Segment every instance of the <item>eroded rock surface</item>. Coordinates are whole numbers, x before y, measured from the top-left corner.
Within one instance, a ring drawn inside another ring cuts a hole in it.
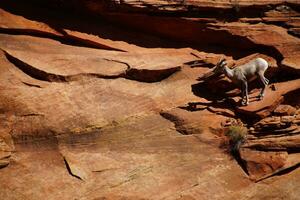
[[[265,178],[289,168],[297,166],[300,162],[299,153],[299,148],[300,118],[299,114],[293,114],[295,115],[277,116],[269,117],[262,120],[256,123],[248,138],[247,142],[243,144],[240,150],[241,158],[245,161],[247,168],[248,172],[253,179],[258,180]]]
[[[295,199],[300,196],[299,189],[300,140],[299,135],[299,65],[299,3],[294,1],[209,1],[205,0],[189,1],[80,1],[60,1],[54,0],[40,1],[2,0],[0,5],[0,196],[4,199],[61,199],[270,199]],[[259,83],[255,82],[250,84],[251,104],[244,107],[240,106],[239,89],[223,76],[213,76],[206,80],[198,80],[210,72],[221,57],[225,57],[232,68],[257,57],[264,57],[270,65],[266,75],[271,81],[263,101],[255,99],[259,91]],[[239,150],[243,164],[239,163],[221,148],[224,124],[232,120],[238,120],[248,124],[249,134]]]

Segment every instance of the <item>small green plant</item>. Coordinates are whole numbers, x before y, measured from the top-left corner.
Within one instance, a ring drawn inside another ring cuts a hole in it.
[[[247,128],[239,125],[231,125],[233,126],[229,126],[227,130],[225,131],[225,135],[229,140],[230,149],[231,153],[235,154],[238,150],[243,142],[245,142],[247,133]]]

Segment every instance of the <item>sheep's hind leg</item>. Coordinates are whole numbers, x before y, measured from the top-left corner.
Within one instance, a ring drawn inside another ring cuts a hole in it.
[[[270,81],[266,78],[265,78],[263,73],[259,73],[258,75],[260,80],[261,80],[261,81],[263,85],[263,89],[262,87],[260,94],[259,95],[259,100],[262,100],[264,96],[265,92],[265,90],[269,82]]]

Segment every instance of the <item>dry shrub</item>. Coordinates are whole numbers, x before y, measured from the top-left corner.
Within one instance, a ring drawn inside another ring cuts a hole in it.
[[[235,125],[231,125],[233,126],[229,126],[227,130],[225,131],[225,135],[228,139],[229,143],[229,146],[231,153],[235,153],[239,148],[242,143],[245,142],[247,134],[247,128],[243,126]]]
[[[238,156],[238,151],[242,143],[243,144],[245,142],[247,134],[247,128],[242,125],[242,123],[241,123],[235,122],[237,123],[232,123],[232,124],[228,126],[223,129],[223,133],[221,137],[221,139],[220,148],[224,149],[225,152],[228,153],[232,154],[234,157]]]

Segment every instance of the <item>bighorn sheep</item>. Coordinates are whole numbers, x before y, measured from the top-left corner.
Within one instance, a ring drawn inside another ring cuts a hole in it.
[[[213,70],[213,73],[218,73],[222,72],[223,73],[230,79],[235,83],[241,86],[242,98],[242,105],[248,105],[249,103],[248,92],[248,83],[258,77],[262,83],[264,85],[263,86],[259,95],[259,100],[263,99],[265,90],[269,82],[270,81],[266,78],[265,78],[264,74],[268,67],[268,62],[265,60],[261,58],[257,58],[243,65],[238,66],[233,69],[230,69],[227,65],[226,61],[223,57],[217,64]]]

